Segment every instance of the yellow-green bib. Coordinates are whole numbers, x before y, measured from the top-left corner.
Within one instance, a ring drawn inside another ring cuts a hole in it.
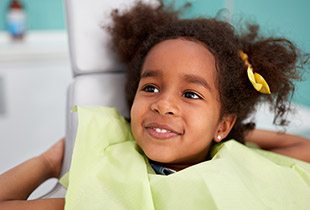
[[[310,164],[272,153],[256,149],[249,148],[233,140],[213,147],[213,159],[187,168],[168,176],[158,175],[152,170],[146,158],[134,142],[128,123],[118,113],[115,109],[103,107],[77,107],[79,123],[69,176],[69,182],[65,205],[65,210],[196,210],[217,209],[234,210],[273,209],[286,210],[310,210]]]

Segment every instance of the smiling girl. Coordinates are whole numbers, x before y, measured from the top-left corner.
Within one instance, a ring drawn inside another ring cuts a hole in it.
[[[79,125],[69,176],[69,182],[65,205],[66,209],[134,209],[161,209],[288,209],[309,209],[310,192],[309,185],[310,172],[308,163],[260,150],[247,148],[242,143],[247,139],[263,145],[284,154],[305,157],[309,152],[309,143],[304,139],[288,135],[271,133],[262,131],[253,131],[255,123],[247,120],[253,113],[257,104],[263,101],[269,101],[275,112],[275,124],[286,125],[285,113],[291,109],[288,99],[294,87],[293,80],[299,78],[298,67],[305,62],[296,47],[288,39],[259,36],[257,26],[250,25],[245,33],[239,35],[230,24],[214,19],[203,18],[193,19],[180,19],[179,12],[165,6],[160,1],[158,6],[152,6],[138,2],[133,8],[121,14],[116,10],[112,15],[114,22],[109,29],[112,36],[115,49],[122,61],[127,65],[128,79],[126,91],[128,104],[131,109],[130,126],[113,108],[88,108],[78,107]],[[27,194],[42,180],[59,173],[64,145],[60,143],[44,154],[19,166],[0,177],[1,186],[6,186],[6,190],[1,194],[0,209],[40,209],[63,209],[64,199],[51,199],[31,201],[19,201],[27,198]],[[21,196],[14,196],[18,186],[29,182]],[[36,176],[23,176],[30,167]],[[268,137],[271,142],[266,144]]]

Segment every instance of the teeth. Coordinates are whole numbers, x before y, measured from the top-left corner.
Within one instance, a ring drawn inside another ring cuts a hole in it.
[[[165,129],[155,128],[155,131],[159,133],[166,133],[171,132]]]

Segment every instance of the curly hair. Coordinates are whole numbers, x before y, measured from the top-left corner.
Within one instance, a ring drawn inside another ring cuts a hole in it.
[[[212,18],[203,18],[181,19],[181,10],[176,10],[171,6],[165,6],[161,0],[158,5],[149,5],[141,2],[137,2],[134,7],[121,13],[117,9],[112,12],[113,23],[108,29],[112,36],[114,47],[121,61],[127,65],[127,79],[126,92],[128,107],[132,106],[136,91],[139,83],[142,65],[146,56],[150,49],[160,42],[166,40],[180,38],[201,42],[214,56],[216,61],[217,79],[215,82],[219,90],[221,109],[221,117],[229,114],[233,114],[237,116],[236,122],[230,133],[225,139],[235,139],[243,143],[245,133],[255,127],[255,122],[246,120],[255,110],[258,103],[264,101],[270,102],[272,110],[275,112],[274,124],[283,126],[287,124],[285,113],[290,110],[290,101],[294,88],[293,81],[300,79],[299,67],[302,62],[300,52],[293,43],[284,38],[276,38],[270,37],[266,38],[260,35],[258,25],[247,25],[247,30],[239,34],[233,26],[229,23]],[[269,95],[261,94],[254,89],[247,77],[246,67],[239,56],[240,50],[248,54],[249,60],[255,71],[262,75],[266,79],[273,94]]]

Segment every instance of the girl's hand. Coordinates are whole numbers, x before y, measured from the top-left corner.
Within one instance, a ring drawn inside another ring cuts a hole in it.
[[[50,172],[50,176],[53,177],[57,177],[59,176],[61,171],[64,153],[64,138],[62,138],[56,143],[52,146],[46,151],[39,156],[39,158],[42,158],[46,163]]]
[[[55,144],[45,152],[40,155],[30,159],[20,164],[4,173],[0,175],[0,209],[13,209],[11,210],[20,209],[29,209],[33,210],[38,209],[64,209],[64,199],[40,199],[27,201],[27,199],[32,192],[43,182],[48,179],[52,177],[58,177],[60,173],[62,167],[62,163],[64,152],[64,139],[61,139]]]
[[[253,131],[249,132],[245,138],[247,142],[253,143],[259,146],[260,148],[271,151],[298,159],[308,162],[310,162],[310,139],[299,136],[271,131],[266,130],[254,129]]]

